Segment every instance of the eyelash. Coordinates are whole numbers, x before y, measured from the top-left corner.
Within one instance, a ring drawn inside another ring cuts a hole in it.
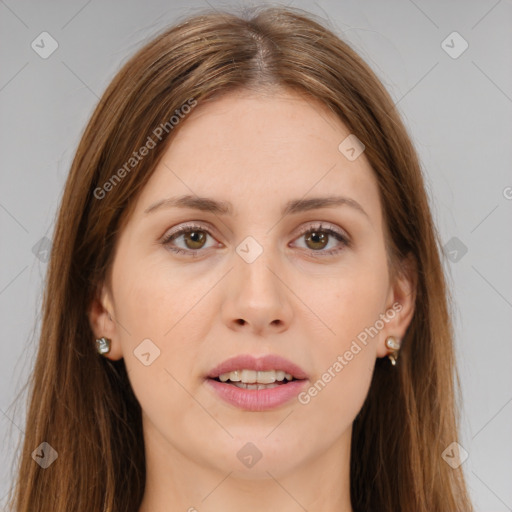
[[[207,235],[212,236],[208,230],[203,226],[193,224],[189,225],[186,225],[178,230],[165,235],[161,241],[162,245],[168,246],[167,248],[173,252],[179,254],[185,254],[195,258],[199,252],[204,251],[204,249],[199,249],[195,250],[172,247],[169,243],[173,240],[183,235],[196,231],[201,231],[206,233]],[[339,241],[345,247],[350,247],[350,241],[345,235],[338,231],[324,226],[320,223],[319,225],[312,226],[302,229],[297,238],[315,232],[322,232],[326,234],[331,235]],[[321,250],[308,250],[308,252],[313,254],[316,257],[321,257],[330,256],[338,253],[343,250],[343,246],[342,248],[332,249],[327,251]]]

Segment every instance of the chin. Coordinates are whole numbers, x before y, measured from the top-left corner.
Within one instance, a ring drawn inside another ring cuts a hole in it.
[[[216,444],[217,448],[212,456],[211,464],[221,472],[231,472],[231,477],[243,479],[268,479],[271,475],[277,478],[295,470],[308,457],[304,450],[304,446],[299,439],[295,442],[293,437],[282,432],[280,436],[269,428],[261,429],[251,428],[237,434],[234,438],[221,445]],[[234,436],[234,430],[228,428]]]

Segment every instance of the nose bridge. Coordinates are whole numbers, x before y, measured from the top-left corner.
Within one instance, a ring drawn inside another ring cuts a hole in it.
[[[272,236],[258,237],[261,242],[252,236],[248,236],[237,246],[236,250],[239,260],[236,265],[237,269],[237,275],[240,285],[240,293],[246,293],[254,299],[262,296],[267,304],[271,298],[274,300],[280,298],[282,290],[278,279],[275,274],[281,266],[279,260],[277,248],[273,246]]]
[[[261,242],[252,236],[247,236],[236,248],[236,263],[230,278],[232,284],[231,291],[228,295],[225,310],[228,316],[226,320],[237,325],[250,324],[254,330],[260,331],[273,325],[283,326],[289,323],[291,316],[291,305],[287,296],[286,288],[281,281],[280,276],[282,268],[278,249],[273,245],[272,236],[264,236],[260,237]]]

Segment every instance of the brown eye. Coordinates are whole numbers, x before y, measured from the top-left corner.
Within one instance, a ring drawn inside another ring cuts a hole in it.
[[[348,236],[334,227],[329,227],[319,224],[302,230],[299,236],[300,243],[299,248],[302,244],[302,248],[308,250],[313,256],[326,256],[335,255],[345,248],[351,246]]]
[[[322,249],[327,245],[329,237],[325,232],[315,231],[310,231],[305,237],[306,243],[310,249],[314,250],[318,250]]]
[[[194,250],[202,248],[206,241],[206,235],[203,231],[195,230],[194,231],[190,231],[183,233],[183,237],[185,241],[187,248]]]
[[[194,256],[206,251],[209,247],[206,245],[208,241],[208,237],[213,238],[208,231],[200,226],[188,225],[190,226],[185,226],[178,230],[165,235],[161,243],[174,253],[183,254]]]

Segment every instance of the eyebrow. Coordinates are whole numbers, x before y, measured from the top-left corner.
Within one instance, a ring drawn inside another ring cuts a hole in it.
[[[217,200],[211,198],[187,195],[172,197],[160,200],[154,203],[145,209],[144,213],[147,214],[164,207],[169,208],[173,207],[194,209],[221,215],[233,215],[233,206],[230,202]],[[330,208],[345,205],[350,207],[363,214],[369,219],[368,214],[358,202],[348,197],[336,196],[328,196],[324,197],[315,197],[307,199],[295,199],[287,202],[282,209],[281,213],[282,217],[310,210],[325,208]]]

